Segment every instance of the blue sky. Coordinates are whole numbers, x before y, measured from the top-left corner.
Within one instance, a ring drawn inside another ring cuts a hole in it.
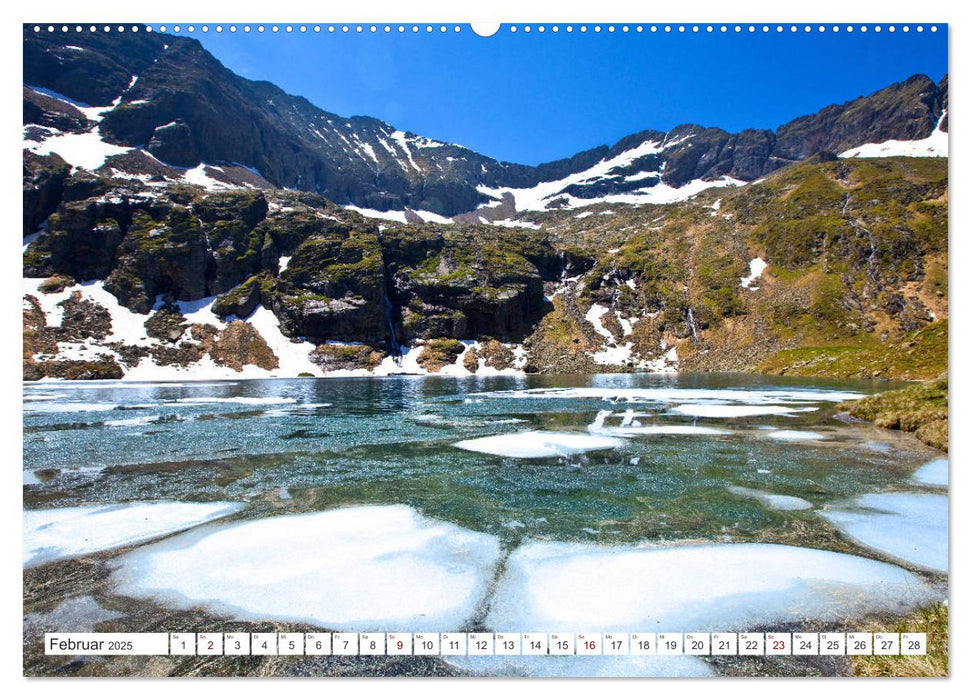
[[[551,32],[510,33],[505,27],[489,39],[474,35],[466,25],[461,33],[326,33],[195,33],[195,37],[226,66],[246,78],[268,80],[326,110],[345,116],[366,115],[380,118],[401,129],[463,145],[498,159],[530,164],[566,157],[586,148],[613,143],[629,133],[646,129],[666,130],[685,122],[737,131],[746,128],[773,128],[798,116],[869,93],[920,72],[937,81],[947,72],[947,30],[943,24],[937,32],[819,32],[747,33],[663,33]]]

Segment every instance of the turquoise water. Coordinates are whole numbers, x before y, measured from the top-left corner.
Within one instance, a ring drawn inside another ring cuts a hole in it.
[[[707,540],[786,541],[799,525],[810,540],[825,528],[815,509],[866,493],[914,487],[908,479],[929,454],[913,437],[838,419],[825,391],[869,393],[896,387],[887,383],[785,379],[745,375],[641,375],[623,375],[438,378],[434,377],[269,380],[181,383],[49,383],[24,386],[24,454],[25,508],[140,500],[247,501],[237,518],[320,510],[348,504],[409,504],[429,516],[499,536],[508,547],[530,537],[591,542],[703,539]],[[725,435],[629,435],[616,448],[527,460],[454,448],[462,440],[537,430],[586,435],[604,411],[608,431],[626,420],[653,426],[698,426],[724,429]],[[784,415],[699,418],[675,412],[685,404],[721,407],[780,405],[790,409],[816,409]],[[779,511],[763,500],[731,491],[732,486],[803,499],[813,506],[804,510]],[[773,440],[773,430],[817,432],[822,439]],[[598,390],[602,396],[559,396],[559,392],[578,387]]]

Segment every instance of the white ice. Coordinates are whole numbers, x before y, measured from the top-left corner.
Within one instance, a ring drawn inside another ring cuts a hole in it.
[[[29,402],[23,408],[24,413],[63,413],[86,412],[107,412],[115,410],[119,404],[115,403],[101,402],[55,401],[47,401],[43,402]]]
[[[23,514],[23,564],[25,568],[48,562],[116,548],[145,541],[232,514],[242,508],[243,504],[224,502],[196,503],[164,502],[137,502],[47,509],[25,510]]]
[[[731,431],[703,426],[668,424],[655,424],[643,427],[634,417],[650,414],[637,414],[629,409],[623,416],[620,426],[610,426],[605,424],[607,419],[614,414],[610,411],[599,411],[595,420],[588,427],[589,433],[610,435],[620,437],[633,437],[647,435],[728,435]]]
[[[540,431],[528,431],[528,432],[505,434],[465,440],[455,443],[455,447],[465,450],[500,456],[526,459],[572,455],[592,451],[616,449],[624,445],[624,441],[619,438],[595,436],[586,434]]]
[[[686,404],[673,407],[672,412],[697,417],[720,418],[755,416],[766,415],[777,415],[786,416],[798,412],[814,411],[818,409],[811,407],[796,408],[791,406],[771,405],[740,405],[718,404]]]
[[[820,550],[771,544],[692,545],[667,547],[609,546],[554,542],[530,542],[511,553],[491,604],[485,625],[494,630],[562,631],[567,630],[662,631],[678,630],[709,631],[750,630],[760,626],[813,619],[822,622],[835,621],[877,611],[903,612],[933,599],[934,592],[916,576],[899,567],[859,557]]]
[[[357,631],[453,631],[465,625],[485,597],[501,552],[497,538],[424,517],[406,505],[355,507],[212,526],[139,549],[119,559],[114,578],[119,594],[137,597],[154,597],[182,609],[201,605],[241,619],[300,621],[340,630]]]
[[[845,534],[865,547],[924,569],[945,572],[948,567],[948,501],[945,495],[901,493],[866,494],[844,507],[821,510],[820,515],[831,522]]]
[[[185,404],[211,404],[218,403],[252,405],[262,405],[293,404],[297,402],[297,399],[290,397],[250,397],[246,396],[228,397],[218,397],[204,396],[202,397],[189,397],[172,400],[172,403]]]
[[[938,458],[927,463],[919,468],[912,476],[912,480],[918,483],[933,486],[948,486],[948,462],[947,458]]]
[[[774,494],[739,486],[731,486],[727,488],[733,494],[758,500],[771,509],[783,511],[796,510],[802,510],[811,508],[813,504],[801,498],[786,495]]]
[[[492,392],[486,395],[512,398],[565,399],[599,399],[607,401],[617,401],[653,403],[670,403],[712,401],[730,401],[750,405],[760,404],[838,402],[862,398],[863,394],[854,392],[813,389],[784,388],[778,389],[687,389],[671,387],[646,388],[602,386],[591,387],[543,388],[502,392]]]
[[[826,436],[820,433],[811,431],[789,430],[779,430],[766,433],[769,438],[780,441],[789,441],[793,442],[800,441],[814,441],[825,440]]]

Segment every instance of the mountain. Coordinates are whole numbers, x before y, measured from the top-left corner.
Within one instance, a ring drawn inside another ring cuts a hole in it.
[[[769,131],[728,132],[695,126],[637,133],[618,142],[533,168],[493,160],[464,148],[401,132],[373,118],[333,116],[270,85],[235,77],[192,40],[150,34],[25,35],[23,189],[23,378],[150,379],[440,372],[455,375],[537,372],[736,370],[837,376],[936,377],[947,367],[948,243],[947,78],[937,85],[922,75]]]
[[[644,131],[626,137],[611,147],[603,146],[535,167],[501,162],[460,146],[403,131],[372,117],[344,117],[327,112],[266,82],[246,80],[225,68],[195,40],[146,32],[65,34],[36,33],[24,27],[24,103],[25,145],[41,156],[55,151],[73,165],[100,172],[136,175],[149,182],[182,181],[213,187],[242,185],[297,189],[320,194],[335,202],[373,212],[397,212],[399,220],[424,221],[458,216],[462,220],[504,221],[519,212],[581,206],[598,201],[645,204],[682,200],[713,184],[741,184],[820,152],[841,153],[851,148],[891,141],[919,141],[946,130],[947,78],[936,84],[925,76],[916,76],[867,96],[789,122],[775,130],[746,130],[736,134],[695,125],[681,125],[668,132]]]
[[[744,370],[861,376],[934,377],[947,367],[947,160],[942,158],[808,159],[741,187],[713,188],[687,201],[655,205],[596,205],[581,209],[534,212],[535,229],[477,224],[380,223],[311,193],[246,188],[218,191],[184,183],[155,188],[140,181],[69,170],[57,156],[26,155],[27,171],[63,175],[61,199],[39,233],[27,238],[24,253],[24,377],[146,378],[276,376],[442,371],[447,373]]]

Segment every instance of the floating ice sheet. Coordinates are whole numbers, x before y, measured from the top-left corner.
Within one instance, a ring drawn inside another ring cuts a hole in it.
[[[820,433],[811,431],[791,430],[778,430],[767,433],[767,437],[774,440],[795,442],[802,441],[812,441],[825,440],[826,436]]]
[[[341,630],[449,631],[459,629],[470,619],[486,593],[501,552],[497,538],[424,517],[409,507],[400,506],[365,506],[211,526],[135,550],[121,558],[114,579],[121,594],[137,597],[154,597],[182,609],[202,605],[242,619],[301,621]]]
[[[24,413],[63,413],[86,412],[107,412],[115,410],[119,404],[115,403],[99,402],[83,402],[50,400],[46,401],[28,402],[23,408]]]
[[[865,547],[929,570],[948,571],[948,508],[947,497],[943,495],[900,493],[865,494],[851,503],[846,508],[820,511],[820,515],[830,521],[845,534]]]
[[[793,510],[802,510],[811,508],[813,504],[801,498],[797,497],[777,494],[773,494],[749,488],[737,486],[731,486],[727,489],[733,494],[758,500],[768,507],[772,509],[784,511]]]
[[[599,399],[609,401],[623,401],[635,403],[681,403],[711,401],[740,403],[750,405],[761,404],[839,402],[862,398],[863,393],[820,389],[785,388],[773,389],[689,389],[673,387],[594,387],[542,388],[489,392],[483,395],[514,398],[561,399]]]
[[[580,433],[550,432],[543,431],[528,431],[528,432],[505,434],[459,441],[454,446],[465,450],[501,456],[519,458],[539,458],[571,455],[591,451],[619,448],[625,444],[623,440],[613,437],[596,436]]]
[[[256,397],[248,396],[226,397],[208,397],[193,397],[177,399],[169,403],[190,404],[202,404],[221,403],[251,405],[260,405],[289,404],[296,403],[297,399],[290,397]]]
[[[784,416],[799,412],[816,411],[816,407],[798,407],[766,404],[760,405],[718,404],[684,404],[673,407],[672,412],[696,417],[717,418],[746,417],[750,416],[773,415]]]
[[[592,432],[621,437],[632,437],[652,435],[706,435],[710,436],[731,434],[730,431],[710,427],[682,425],[652,425],[650,426],[605,427],[589,430]]]
[[[632,546],[613,547],[559,542],[532,542],[519,547],[509,558],[485,623],[493,630],[561,631],[566,630],[663,631],[677,630],[724,631],[754,629],[758,626],[809,619],[832,621],[876,611],[903,612],[933,599],[934,591],[914,575],[897,566],[828,551],[769,544],[696,545],[655,548]]]
[[[932,486],[948,486],[948,462],[947,458],[938,458],[927,463],[919,468],[912,477],[914,482]]]
[[[242,508],[243,504],[224,502],[200,503],[157,502],[153,503],[128,503],[31,510],[25,510],[23,514],[23,563],[25,568],[53,561],[142,542],[231,514]]]

